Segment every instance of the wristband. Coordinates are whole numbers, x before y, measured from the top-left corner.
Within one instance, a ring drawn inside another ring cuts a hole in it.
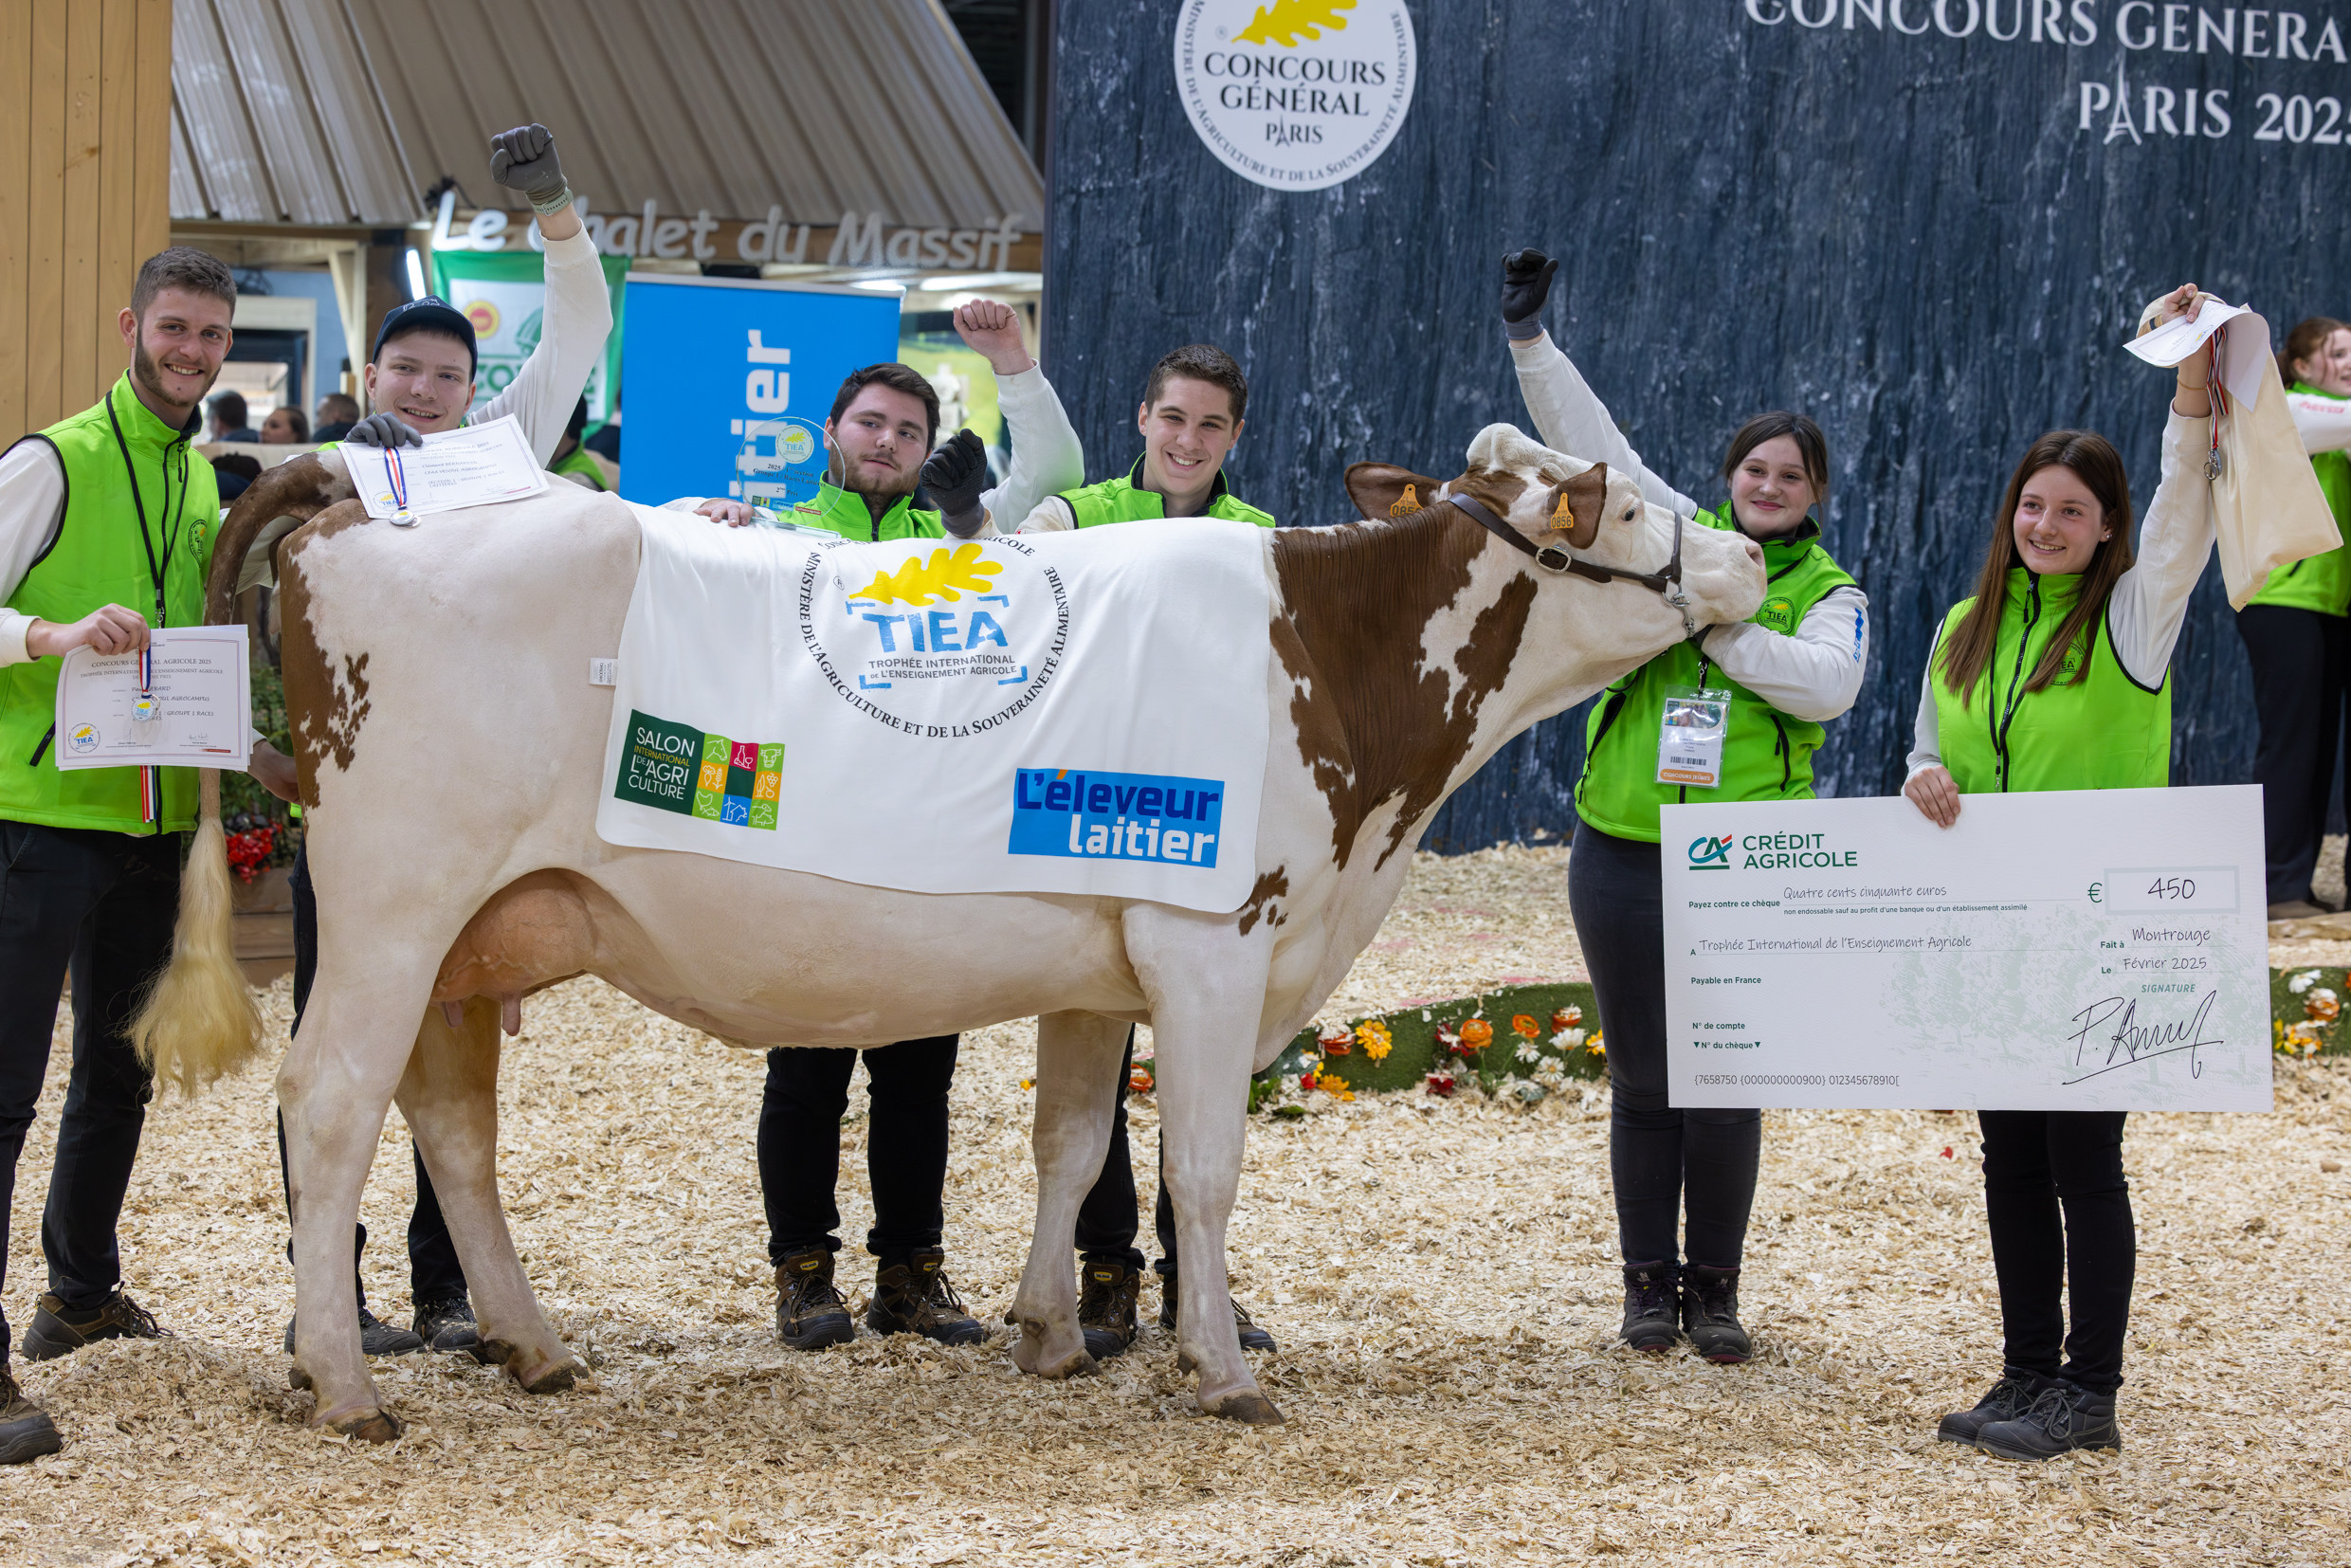
[[[566,182],[551,196],[532,194],[529,198],[534,210],[542,217],[550,216],[573,206],[576,199]]]
[[[1541,335],[1543,328],[1537,313],[1521,321],[1504,321],[1505,336],[1513,341],[1530,341]]]

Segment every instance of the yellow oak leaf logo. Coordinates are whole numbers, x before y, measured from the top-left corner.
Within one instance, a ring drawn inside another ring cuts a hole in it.
[[[939,597],[950,603],[959,600],[959,589],[982,594],[994,587],[991,579],[1003,570],[1001,563],[983,559],[980,544],[964,543],[952,554],[942,548],[932,552],[926,563],[914,556],[906,557],[895,574],[878,573],[872,583],[852,597],[924,607]]]
[[[1278,44],[1285,46],[1295,46],[1302,33],[1307,39],[1320,38],[1319,27],[1341,31],[1347,25],[1340,12],[1354,9],[1358,0],[1269,0],[1268,4],[1259,6],[1248,27],[1234,37],[1236,43]]]

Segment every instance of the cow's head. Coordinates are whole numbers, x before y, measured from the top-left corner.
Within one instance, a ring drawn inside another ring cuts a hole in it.
[[[1460,494],[1473,500],[1538,548],[1553,547],[1591,566],[1637,575],[1664,570],[1674,550],[1674,518],[1668,509],[1648,502],[1631,476],[1547,448],[1509,425],[1494,424],[1480,431],[1468,447],[1466,472],[1444,482],[1390,464],[1358,463],[1347,471],[1348,494],[1367,520],[1402,518]],[[1682,531],[1682,583],[1688,599],[1690,619],[1700,625],[1742,621],[1759,605],[1765,577],[1760,549],[1740,535],[1685,524]],[[1628,594],[1651,592],[1622,581],[1613,587]],[[1539,578],[1556,575],[1522,558]]]

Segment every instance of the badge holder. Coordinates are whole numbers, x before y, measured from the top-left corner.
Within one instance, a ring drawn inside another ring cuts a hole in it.
[[[1682,787],[1710,789],[1720,786],[1732,694],[1726,689],[1673,685],[1665,694],[1659,739],[1656,783]]]

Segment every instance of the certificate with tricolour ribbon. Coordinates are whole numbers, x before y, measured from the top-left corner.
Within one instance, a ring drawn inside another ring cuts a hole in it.
[[[1965,795],[1958,823],[1942,830],[1903,797],[1668,806],[1661,814],[1669,1096],[1674,1106],[2269,1111],[2272,1099],[2261,792],[2238,786]]]

